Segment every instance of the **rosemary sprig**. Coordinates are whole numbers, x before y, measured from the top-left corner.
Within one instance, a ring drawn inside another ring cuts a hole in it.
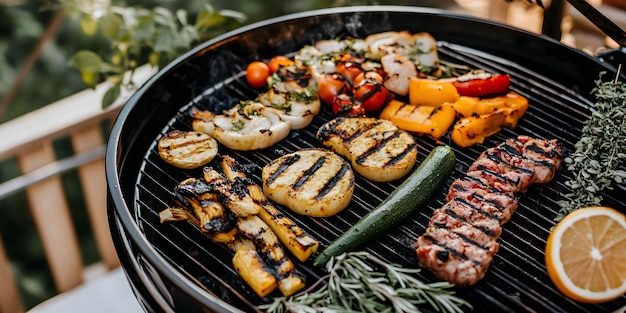
[[[603,199],[601,192],[606,189],[611,191],[613,182],[620,184],[626,182],[626,172],[625,168],[626,156],[626,84],[618,80],[603,82],[601,78],[595,81],[596,86],[592,91],[595,100],[591,107],[591,116],[583,125],[581,137],[575,145],[575,151],[564,160],[568,170],[575,176],[566,182],[566,186],[570,188],[571,192],[563,196],[567,199],[556,202],[561,208],[554,221],[559,221],[567,214],[579,208],[600,205]]]
[[[366,252],[349,252],[332,258],[326,265],[328,273],[307,290],[288,298],[284,297],[276,298],[273,303],[259,306],[259,308],[273,313],[292,312],[347,312],[419,312],[419,306],[428,305],[439,312],[463,312],[463,306],[471,309],[471,304],[456,296],[451,288],[455,286],[447,282],[424,283],[414,275],[421,270],[417,268],[406,268],[393,264],[389,264]]]

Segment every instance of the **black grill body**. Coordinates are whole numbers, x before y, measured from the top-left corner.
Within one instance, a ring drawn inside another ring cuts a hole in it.
[[[172,129],[191,129],[185,114],[191,106],[218,112],[255,95],[242,78],[246,64],[251,61],[294,52],[319,40],[340,37],[361,37],[389,30],[431,33],[438,42],[441,59],[494,72],[510,73],[512,80],[511,89],[529,98],[531,106],[515,130],[504,130],[481,145],[461,150],[444,138],[442,142],[454,148],[458,161],[454,172],[440,192],[414,218],[362,248],[388,261],[408,266],[416,266],[416,257],[412,247],[416,239],[425,229],[434,209],[443,205],[446,190],[452,180],[462,174],[482,151],[510,137],[523,134],[545,139],[558,138],[570,152],[581,133],[582,124],[589,116],[589,95],[600,72],[607,72],[606,77],[614,77],[616,71],[613,65],[547,38],[489,21],[432,9],[390,6],[369,6],[330,9],[291,15],[247,26],[200,45],[161,70],[134,94],[122,110],[112,129],[106,157],[110,227],[121,262],[136,295],[147,312],[210,312],[255,311],[257,305],[269,301],[257,297],[236,274],[231,264],[231,252],[213,243],[191,224],[185,222],[159,224],[158,213],[172,204],[172,192],[177,183],[188,177],[201,177],[201,170],[179,170],[162,161],[156,152],[155,143],[162,134]],[[507,224],[499,241],[501,246],[485,278],[473,287],[456,289],[457,294],[469,301],[477,312],[612,312],[626,305],[626,296],[602,305],[589,305],[575,302],[564,297],[548,279],[543,259],[545,244],[559,206],[555,203],[567,190],[564,182],[572,175],[562,168],[550,184],[533,187],[520,197],[520,206]],[[357,176],[355,196],[348,208],[335,216],[321,219],[298,216],[287,210],[283,210],[324,246],[382,201],[400,182],[374,183]],[[268,149],[252,152],[235,152],[220,146],[220,153],[230,155],[251,169],[252,178],[260,183],[261,168],[272,159],[303,148],[321,147],[315,138],[316,129],[334,116],[326,107],[306,129],[292,132],[287,139]],[[605,204],[624,211],[623,186],[604,194]],[[418,137],[420,161],[438,143],[426,137]],[[312,283],[323,274],[323,270],[296,262],[299,268]],[[422,270],[421,279],[435,281],[434,275]]]

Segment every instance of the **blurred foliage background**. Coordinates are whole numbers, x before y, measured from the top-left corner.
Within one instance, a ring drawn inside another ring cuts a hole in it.
[[[76,13],[78,9],[103,3],[107,4],[110,0],[0,0],[0,117],[2,123],[87,88],[80,71],[70,65],[70,60],[79,50],[90,50],[103,58],[110,57],[112,46],[111,39],[100,31],[90,34],[85,31],[90,25]],[[27,201],[22,193],[0,200],[0,234],[18,279],[19,287],[27,309],[56,294],[40,241],[35,233],[33,221],[30,216]],[[151,8],[162,7],[172,11],[185,10],[192,19],[209,5],[216,10],[233,10],[246,16],[246,20],[226,23],[207,32],[209,37],[241,25],[286,14],[321,8],[353,5],[390,4],[445,8],[455,2],[450,0],[378,1],[354,0],[182,0],[137,0],[121,1],[113,0],[109,3],[121,7]],[[62,177],[82,249],[85,264],[90,264],[98,260],[92,237],[86,210],[82,205],[82,195],[76,173],[69,172]],[[13,159],[0,162],[0,183],[20,175]],[[70,143],[62,140],[55,143],[55,151],[60,159],[72,154]],[[148,63],[150,55],[147,51],[142,60]]]

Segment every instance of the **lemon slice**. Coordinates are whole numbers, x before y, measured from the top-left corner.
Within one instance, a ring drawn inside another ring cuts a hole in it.
[[[579,209],[571,213],[558,223],[549,236],[547,242],[545,257],[548,274],[552,281],[562,293],[574,300],[587,303],[599,303],[613,300],[626,293],[626,216],[612,208],[604,207],[589,207]]]

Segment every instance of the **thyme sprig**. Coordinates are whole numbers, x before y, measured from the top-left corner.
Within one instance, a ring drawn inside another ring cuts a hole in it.
[[[366,252],[349,252],[332,258],[326,265],[328,273],[307,290],[288,298],[284,297],[276,298],[273,303],[259,306],[259,308],[275,313],[288,312],[304,312],[308,313],[327,312],[419,312],[419,306],[428,305],[439,312],[463,312],[462,307],[472,308],[469,303],[455,295],[452,284],[445,282],[426,283],[418,279],[415,274],[421,271],[417,268],[406,268],[393,264],[389,264]]]
[[[601,191],[613,189],[613,183],[622,184],[626,181],[626,84],[616,79],[612,81],[602,81],[602,77],[595,82],[596,86],[591,92],[595,99],[591,107],[591,116],[583,125],[581,137],[575,145],[575,151],[569,156],[564,159],[568,171],[575,176],[566,182],[566,186],[570,188],[571,192],[563,196],[567,199],[556,202],[561,208],[554,221],[559,221],[566,215],[579,208],[600,205],[603,199]]]

